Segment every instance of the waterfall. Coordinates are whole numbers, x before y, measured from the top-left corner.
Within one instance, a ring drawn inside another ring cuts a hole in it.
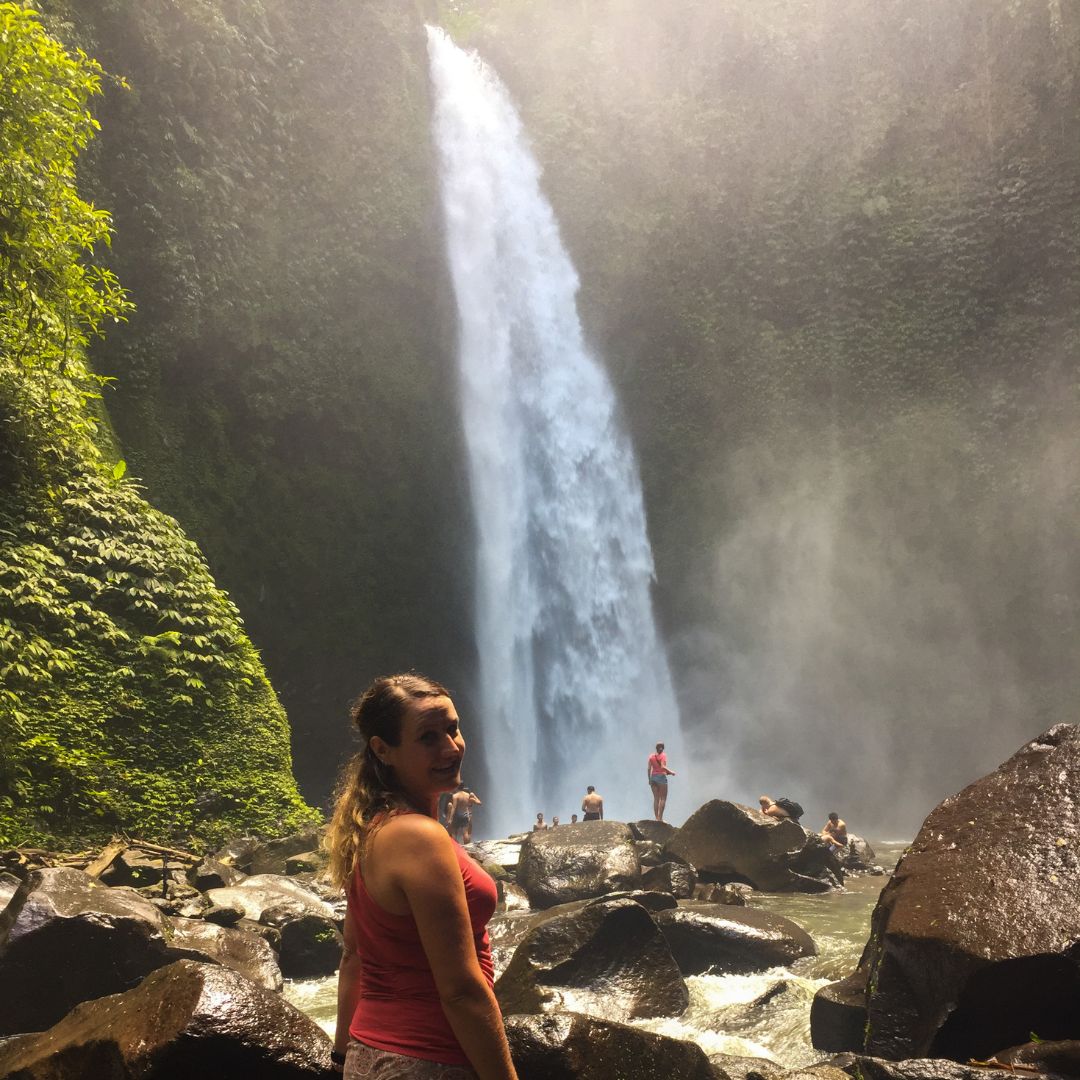
[[[650,591],[654,573],[637,464],[609,380],[585,343],[576,305],[579,278],[560,240],[557,220],[540,187],[540,172],[511,99],[496,75],[474,54],[459,49],[441,29],[427,28],[448,255],[459,318],[460,393],[477,540],[476,640],[479,658],[478,719],[493,789],[484,793],[483,831],[504,834],[529,828],[537,810],[569,821],[590,783],[605,797],[606,816],[628,820],[652,816],[645,761],[657,741],[665,741],[674,778],[667,817],[680,824],[689,803],[679,795],[686,767],[680,744],[678,714],[666,658],[654,621]]]

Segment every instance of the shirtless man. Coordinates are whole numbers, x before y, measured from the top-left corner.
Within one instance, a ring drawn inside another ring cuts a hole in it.
[[[446,807],[446,825],[451,835],[458,843],[467,844],[471,842],[472,832],[472,807],[482,805],[481,800],[469,789],[462,784],[453,794]]]
[[[601,796],[596,793],[595,787],[591,785],[587,787],[587,793],[582,802],[583,821],[603,820],[603,800]]]
[[[769,796],[764,794],[759,797],[759,802],[761,811],[764,815],[779,819],[789,819],[790,815]]]
[[[847,845],[848,837],[846,823],[840,819],[836,812],[830,812],[821,833],[822,837],[827,841],[830,851],[836,852]]]

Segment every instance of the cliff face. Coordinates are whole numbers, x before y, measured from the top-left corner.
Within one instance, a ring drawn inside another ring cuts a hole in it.
[[[684,715],[714,793],[733,761],[746,793],[782,785],[798,795],[839,770],[867,815],[917,815],[1049,719],[1061,716],[1075,695],[1077,456],[1080,248],[1080,20],[1055,0],[950,0],[930,5],[860,0],[832,4],[467,1],[444,5],[332,2],[315,21],[284,0],[67,2],[65,27],[133,87],[106,91],[93,187],[118,216],[113,260],[140,311],[94,351],[96,365],[119,380],[107,401],[133,472],[198,541],[244,613],[291,715],[299,775],[320,798],[332,771],[344,701],[378,670],[415,665],[469,686],[470,531],[453,369],[454,318],[444,278],[421,22],[440,14],[495,65],[518,99],[582,283],[581,305],[591,337],[616,381],[641,462],[658,571],[657,605],[668,631]],[[882,758],[902,780],[880,791]]]

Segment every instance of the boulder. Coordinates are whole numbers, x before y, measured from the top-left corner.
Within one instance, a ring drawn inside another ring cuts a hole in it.
[[[239,837],[231,840],[210,857],[210,861],[233,867],[246,875],[250,870],[254,853],[262,843],[259,839],[252,837]]]
[[[876,854],[868,842],[864,839],[853,834],[849,833],[847,847],[840,853],[840,861],[845,871],[853,873],[863,873],[871,871],[875,867]]]
[[[322,827],[313,826],[294,834],[283,838],[258,843],[250,851],[246,865],[242,866],[238,863],[239,868],[252,875],[278,875],[286,873],[286,860],[291,857],[315,851],[321,847]]]
[[[734,909],[730,906],[691,902],[680,904],[678,908],[658,913],[655,919],[683,975],[695,975],[707,972],[722,974],[748,974],[779,966],[789,966],[799,957],[816,955],[817,949],[811,937],[800,927],[788,919],[753,908]]]
[[[233,887],[209,890],[206,896],[216,906],[238,908],[246,919],[278,926],[289,918],[300,918],[306,915],[315,915],[330,919],[335,917],[334,907],[291,878],[277,875],[252,875]],[[272,913],[272,919],[263,917],[267,912]]]
[[[800,825],[789,819],[780,820],[762,815],[759,810],[724,800],[713,800],[698,809],[665,845],[665,852],[693,865],[701,877],[717,881],[733,880],[747,882],[756,888],[768,891],[789,891],[793,885],[793,877],[789,863],[804,849],[808,834]]]
[[[830,984],[820,989],[815,995],[812,1003],[810,1019],[813,1046],[817,1049],[830,1052],[839,1052],[861,1046],[864,1038],[867,1018],[866,1003],[867,973],[864,968],[845,979]]]
[[[640,865],[629,828],[620,822],[598,821],[564,826],[552,830],[530,834],[523,844],[517,870],[517,881],[526,890],[532,908],[545,908],[575,900],[594,898],[610,892],[638,888],[640,874]]]
[[[21,883],[21,880],[11,873],[4,872],[0,874],[0,912],[2,912],[14,895]]]
[[[129,989],[150,972],[169,962],[163,918],[153,905],[129,889],[106,887],[81,871],[66,867],[31,871],[0,916],[0,1036],[45,1030],[80,1002]]]
[[[212,858],[206,858],[188,872],[188,880],[191,885],[203,893],[213,889],[227,888],[238,884],[247,876],[235,867]]]
[[[220,964],[238,973],[264,989],[278,991],[283,988],[282,974],[274,951],[266,941],[256,935],[193,919],[172,918],[165,929],[169,944],[168,956],[173,960],[186,959]]]
[[[649,819],[644,819],[629,823],[629,827],[634,838],[640,841],[649,841],[662,846],[666,844],[677,831],[675,827],[668,823]]]
[[[642,867],[658,865],[665,861],[665,857],[662,846],[652,841],[634,841],[634,847],[638,854],[639,862]]]
[[[835,852],[819,833],[808,832],[802,849],[789,860],[788,867],[797,878],[809,878],[824,884],[828,889],[842,887],[844,879],[844,872],[839,854]],[[813,888],[803,889],[797,881],[794,887],[797,891],[819,891]]]
[[[202,917],[208,922],[227,927],[235,927],[244,917],[244,910],[239,907],[228,904],[212,904],[203,911]]]
[[[573,1013],[546,1015],[511,1015],[506,1017],[505,1026],[513,1060],[521,1080],[655,1080],[658,1076],[668,1080],[727,1080],[725,1074],[714,1070],[701,1048],[694,1043],[670,1038],[618,1023]]]
[[[640,882],[642,890],[670,893],[674,898],[687,899],[693,896],[697,882],[697,877],[693,867],[681,862],[668,861],[642,872]]]
[[[518,864],[522,845],[528,834],[503,839],[472,842],[466,849],[469,855],[480,864],[500,866],[511,873]]]
[[[776,1062],[766,1058],[719,1054],[709,1054],[708,1058],[714,1068],[720,1070],[732,1080],[779,1080],[785,1071],[784,1067]]]
[[[611,893],[604,897],[585,902],[589,904],[596,904],[615,899],[630,899],[640,904],[651,912],[657,912],[672,909],[678,906],[678,901],[670,892],[662,891],[635,890],[625,892]]]
[[[339,969],[344,940],[333,920],[317,915],[305,915],[299,918],[286,918],[278,924],[280,931],[280,965],[282,973],[289,978],[303,979],[332,975]]]
[[[721,885],[713,884],[699,884],[695,889],[694,899],[708,903],[735,906],[746,906],[748,898],[752,895],[755,890],[745,883],[732,882]]]
[[[882,892],[872,918],[871,940],[859,965],[867,977],[867,1027],[863,1045],[852,1048],[883,1059],[938,1058],[985,1060],[998,1051],[1025,1042],[1032,1030],[1045,1040],[1071,1040],[1080,1036],[1080,885],[1080,727],[1059,724],[1027,744],[995,771],[947,799],[932,812]]]
[[[98,876],[101,883],[113,886],[129,885],[138,888],[159,886],[166,874],[171,881],[183,881],[189,868],[187,863],[172,859],[168,856],[129,846],[116,854],[109,864]]]
[[[841,1069],[843,1075],[859,1080],[1001,1080],[1002,1076],[1011,1074],[999,1067],[980,1067],[974,1064],[961,1064],[952,1060],[934,1059],[908,1059],[900,1061],[892,1061],[863,1055],[843,1054],[831,1060],[832,1067]],[[1024,1070],[1022,1075],[1028,1080],[1058,1080],[1058,1074],[1047,1074]],[[791,1074],[787,1073],[783,1080],[789,1080]]]
[[[183,960],[156,971],[133,990],[81,1004],[49,1030],[0,1043],[0,1080],[70,1080],[77,1077],[114,1080],[167,1080],[196,1076],[203,1080],[235,1080],[236,1076],[269,1080],[319,1080],[329,1074],[331,1042],[319,1027],[278,995],[262,989],[228,968]]]
[[[1061,1041],[1049,1041],[1029,1042],[1001,1052],[996,1055],[997,1061],[1004,1065],[1033,1067],[1041,1072],[1059,1074],[1074,1077],[1080,1076],[1080,1040],[1063,1040]]]
[[[316,874],[323,870],[328,864],[328,855],[322,851],[310,851],[290,856],[285,859],[284,868],[287,875],[291,876],[302,873],[309,874]]]
[[[506,969],[496,983],[495,990],[504,1014],[578,1009],[609,1019],[624,1020],[642,1017],[681,1015],[689,1001],[688,991],[666,941],[649,913],[634,901],[625,899],[586,905],[577,910],[549,918],[529,931],[516,949]]]

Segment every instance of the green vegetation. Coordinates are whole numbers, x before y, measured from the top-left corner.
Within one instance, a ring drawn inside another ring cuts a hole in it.
[[[86,365],[84,350],[90,337],[131,310],[115,275],[89,259],[109,237],[109,215],[78,197],[75,160],[97,127],[87,103],[100,89],[102,69],[82,53],[69,53],[45,31],[33,12],[6,2],[0,8],[0,468],[0,844],[33,842],[62,845],[103,838],[118,828],[156,839],[212,842],[235,830],[284,831],[313,819],[291,777],[286,720],[232,603],[216,586],[202,557],[174,520],[148,506],[114,454],[99,404],[101,382]]]

